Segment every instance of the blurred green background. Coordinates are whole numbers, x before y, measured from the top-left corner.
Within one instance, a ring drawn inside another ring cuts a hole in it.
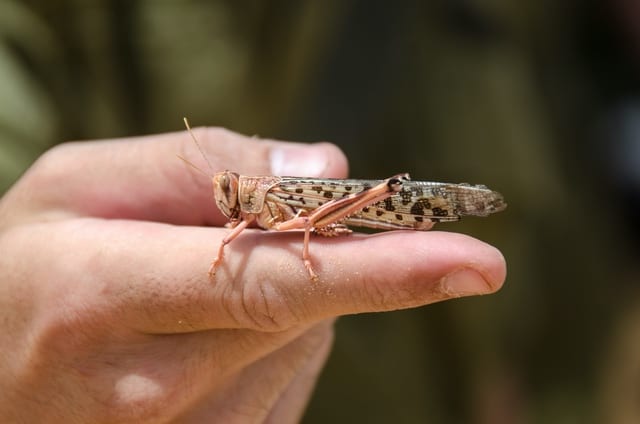
[[[188,115],[193,125],[214,125],[264,137],[302,141],[329,140],[339,145],[350,158],[352,178],[380,178],[407,170],[414,179],[483,183],[504,193],[510,208],[490,218],[440,225],[438,230],[466,232],[503,250],[510,270],[505,286],[497,295],[446,302],[408,311],[346,317],[338,321],[335,347],[306,415],[305,422],[504,423],[640,423],[640,291],[639,287],[640,127],[640,4],[634,1],[471,0],[185,1],[0,0],[0,192],[6,190],[40,153],[56,143],[69,140],[109,138],[184,129],[181,118]]]

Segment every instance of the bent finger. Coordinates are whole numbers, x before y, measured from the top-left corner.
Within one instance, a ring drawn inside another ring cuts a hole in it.
[[[219,386],[209,391],[187,416],[181,417],[182,422],[234,422],[238,420],[237,411],[253,411],[252,421],[263,423],[268,415],[272,422],[297,422],[302,414],[316,379],[329,353],[333,338],[332,326],[331,322],[322,322],[312,327],[261,357],[239,370],[235,375],[224,379],[228,382],[222,391]],[[197,345],[197,350],[211,354],[201,356],[202,363],[199,368],[205,370],[215,369],[221,363],[215,352],[220,349],[221,344],[217,336],[201,339]],[[258,344],[266,336],[263,332],[262,336],[243,341],[245,345],[252,345],[259,350],[263,350],[265,345]],[[219,384],[220,375],[213,375],[207,380],[212,384]],[[232,359],[239,362],[247,352],[240,352]],[[274,334],[268,336],[274,338]]]
[[[309,145],[251,138],[219,128],[198,128],[193,131],[211,167],[205,162],[187,131],[148,136],[90,142],[67,143],[56,147],[41,157],[9,194],[18,205],[13,205],[18,219],[25,216],[25,211],[35,212],[41,211],[55,217],[80,216],[145,220],[187,225],[220,225],[226,222],[214,205],[210,178],[195,171],[179,159],[178,155],[194,163],[206,173],[227,170],[249,175],[282,175],[286,173],[297,173],[302,176],[345,177],[347,170],[346,158],[336,146],[328,143],[319,143]]]

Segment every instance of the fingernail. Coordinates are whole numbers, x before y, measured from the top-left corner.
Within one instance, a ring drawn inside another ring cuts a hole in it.
[[[292,145],[275,146],[270,153],[270,158],[272,174],[282,176],[297,176],[318,177],[322,175],[328,166],[328,158],[326,149],[320,145],[315,144],[307,145]]]
[[[479,272],[469,268],[463,268],[453,272],[444,277],[440,282],[442,292],[455,297],[472,295],[485,294],[491,292],[491,286]]]

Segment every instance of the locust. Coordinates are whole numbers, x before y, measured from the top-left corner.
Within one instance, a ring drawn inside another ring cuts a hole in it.
[[[278,231],[304,230],[302,260],[311,280],[315,281],[319,278],[313,268],[309,249],[311,233],[330,238],[351,233],[350,227],[362,227],[381,230],[430,230],[435,223],[458,221],[464,216],[486,216],[504,210],[507,206],[502,195],[482,185],[459,184],[410,180],[409,173],[401,173],[382,180],[314,178],[286,176],[249,176],[227,170],[211,174],[215,204],[229,221],[230,232],[221,242],[209,269],[208,275],[213,281],[217,269],[223,261],[226,246],[239,236],[253,222],[262,229]],[[185,126],[207,163],[209,163],[185,117]],[[181,157],[184,161],[204,173],[189,161]]]

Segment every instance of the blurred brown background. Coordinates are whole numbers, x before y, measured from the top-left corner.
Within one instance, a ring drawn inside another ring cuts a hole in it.
[[[640,280],[638,211],[640,207],[640,8],[635,1],[467,0],[169,1],[1,0],[0,5],[0,192],[5,190],[38,155],[53,144],[68,140],[107,138],[180,130],[184,115],[195,125],[219,125],[247,134],[296,141],[329,140],[339,145],[350,157],[352,178],[380,178],[406,170],[416,179],[483,183],[504,193],[510,209],[493,217],[439,226],[439,230],[464,232],[498,246],[507,258],[509,273],[505,287],[497,295],[452,301],[408,311],[341,318],[335,348],[305,418],[305,422],[506,423],[640,423]]]

